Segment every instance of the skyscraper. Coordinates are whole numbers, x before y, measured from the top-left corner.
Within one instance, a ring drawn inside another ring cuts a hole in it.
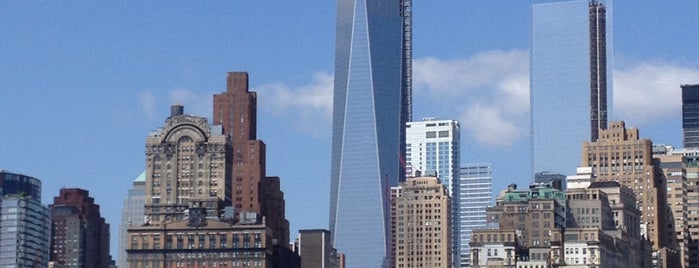
[[[607,6],[594,0],[537,4],[532,7],[532,24],[530,75],[531,133],[532,173],[545,172],[567,174],[574,170],[580,162],[578,151],[579,142],[586,140],[597,141],[599,129],[606,129],[612,91],[608,89],[611,68],[607,70],[607,63],[611,56],[611,31],[607,31],[607,26],[611,20],[607,16]]]
[[[684,140],[683,138],[684,147],[687,148],[699,147],[699,84],[694,85],[682,85],[682,123]]]
[[[330,226],[335,248],[347,255],[347,267],[384,267],[389,265],[388,251],[391,232],[389,222],[389,191],[391,186],[396,186],[399,180],[399,160],[401,152],[401,112],[404,108],[402,92],[403,28],[402,8],[400,0],[369,1],[365,0],[338,0],[337,7],[332,148],[331,167]]]
[[[62,188],[59,194],[49,206],[51,210],[51,255],[50,259],[56,267],[109,267],[111,260],[109,253],[109,226],[101,215],[99,206],[89,194],[87,190],[75,188]]]
[[[146,173],[145,171],[134,180],[132,189],[128,190],[122,211],[122,218],[119,230],[119,257],[118,261],[119,263],[118,267],[128,267],[127,260],[127,255],[126,251],[128,247],[128,237],[127,228],[132,227],[139,226],[145,223],[144,210],[145,191]]]
[[[41,181],[33,177],[7,172],[0,170],[0,250],[0,267],[47,267],[49,262],[50,246],[50,235],[51,222],[49,209],[41,204]]]
[[[415,173],[419,171],[423,174],[436,174],[447,188],[450,195],[452,197],[453,184],[459,179],[459,170],[460,156],[459,151],[460,129],[459,122],[452,120],[437,120],[433,118],[426,118],[422,121],[408,122],[406,126],[406,163],[408,176],[419,176]]]
[[[491,205],[492,181],[492,166],[488,163],[481,163],[479,164],[466,164],[461,166],[458,180],[454,187],[453,198],[453,206],[455,206],[453,217],[454,225],[453,229],[454,249],[454,267],[470,267],[470,263],[469,244],[473,230],[486,228],[486,208]]]
[[[234,167],[231,186],[231,191],[234,196],[231,201],[237,213],[246,212],[252,212],[266,218],[266,223],[272,230],[274,238],[282,244],[289,244],[289,224],[285,217],[285,205],[283,195],[281,191],[279,177],[266,177],[266,144],[256,138],[257,126],[257,93],[249,91],[249,77],[247,72],[229,72],[227,78],[227,87],[225,92],[213,95],[213,115],[214,123],[223,126],[223,134],[232,140],[233,154],[229,164]]]

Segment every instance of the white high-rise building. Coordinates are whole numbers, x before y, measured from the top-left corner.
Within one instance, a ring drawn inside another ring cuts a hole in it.
[[[420,171],[423,175],[436,173],[443,184],[446,185],[450,196],[453,196],[453,183],[458,180],[459,172],[459,143],[460,137],[459,126],[459,122],[452,120],[438,120],[434,118],[424,118],[423,121],[408,122],[406,126],[406,158],[405,160],[407,177],[418,176],[415,171]]]
[[[470,263],[469,244],[471,236],[473,230],[486,228],[486,207],[490,206],[492,202],[492,171],[491,164],[487,163],[481,163],[477,164],[465,164],[461,166],[458,182],[455,184],[453,202],[453,206],[456,207],[452,218],[454,219],[453,234],[453,238],[455,250],[454,267],[470,267]]]

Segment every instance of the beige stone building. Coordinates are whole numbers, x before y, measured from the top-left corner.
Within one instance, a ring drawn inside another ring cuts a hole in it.
[[[149,135],[146,142],[146,171],[145,214],[148,222],[155,225],[184,219],[186,210],[191,207],[201,207],[206,209],[207,216],[216,217],[221,209],[231,204],[230,196],[231,172],[230,158],[232,147],[229,139],[223,134],[220,126],[209,126],[207,119],[202,117],[183,114],[183,106],[173,105],[171,109],[171,115],[167,119],[164,127]]]
[[[686,173],[686,169],[687,163],[686,158],[680,155],[656,155],[654,158],[659,168],[656,170],[659,177],[666,181],[667,187],[667,202],[669,206],[668,233],[668,245],[675,245],[679,251],[682,267],[689,267],[689,244],[690,240],[688,220],[688,187]]]
[[[416,177],[409,178],[398,186],[392,189],[392,197],[395,201],[394,211],[395,215],[395,234],[394,238],[395,258],[395,267],[401,268],[416,267],[451,267],[451,230],[450,224],[451,200],[445,186],[435,177]]]
[[[471,267],[477,268],[482,267],[502,267],[504,268],[515,267],[517,260],[518,238],[517,231],[513,229],[483,229],[474,231],[469,242],[471,258]]]
[[[666,267],[680,267],[678,249],[668,244],[668,234],[672,226],[665,224],[670,218],[667,197],[666,181],[656,173],[657,165],[654,165],[652,151],[652,141],[648,139],[640,139],[639,130],[635,128],[626,128],[624,121],[611,123],[608,129],[600,130],[599,140],[592,142],[584,142],[581,158],[581,166],[592,167],[593,175],[597,181],[615,181],[632,189],[637,196],[637,206],[641,212],[642,225],[646,231],[644,235],[653,243],[653,249],[659,253]]]
[[[129,251],[128,262],[130,268],[213,267],[273,267],[273,260],[272,251],[268,250],[272,243],[271,231],[264,224],[246,225],[234,225],[230,223],[216,220],[204,219],[206,228],[194,228],[192,221],[180,221],[160,226],[146,226],[129,230]],[[200,223],[193,223],[201,227]]]
[[[174,105],[164,127],[147,137],[146,150],[145,214],[147,220],[144,225],[128,228],[127,261],[129,268],[212,267],[228,268],[237,267],[300,267],[300,257],[288,248],[288,233],[280,233],[280,225],[270,224],[267,220],[272,219],[279,223],[279,217],[261,215],[258,211],[236,209],[231,199],[239,197],[231,191],[233,168],[232,160],[233,148],[229,138],[222,130],[221,126],[209,125],[206,118],[184,114],[182,106]],[[265,200],[278,200],[274,206],[284,206],[283,197],[280,191],[265,191]],[[279,179],[274,177],[266,180],[271,183],[254,185],[255,189],[268,185],[270,189],[279,189]]]
[[[689,235],[689,238],[687,242],[687,262],[689,267],[699,267],[699,148],[684,148],[677,150],[673,150],[667,153],[671,155],[683,156],[687,163],[685,171],[686,178],[687,220],[687,231]]]
[[[559,230],[565,226],[566,196],[562,190],[551,187],[547,184],[533,184],[527,189],[518,190],[516,185],[512,184],[498,196],[495,207],[487,208],[487,217],[489,222],[496,222],[501,230],[516,230],[518,247],[517,254],[517,265],[546,266],[563,264],[562,253],[562,237]],[[482,258],[478,267],[483,267],[487,261]],[[472,250],[471,258],[475,257]]]

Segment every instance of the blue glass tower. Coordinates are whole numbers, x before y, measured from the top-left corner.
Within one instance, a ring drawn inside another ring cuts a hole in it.
[[[399,159],[401,138],[402,86],[402,37],[401,0],[338,0],[337,11],[332,148],[331,167],[330,226],[335,247],[346,256],[346,267],[386,267],[390,265],[389,255],[390,237],[390,186],[397,186],[399,175]]]
[[[581,162],[580,155],[580,147],[583,141],[597,141],[598,129],[606,129],[611,97],[611,88],[607,78],[611,76],[611,68],[607,68],[611,53],[611,31],[605,30],[612,24],[607,12],[612,1],[606,1],[606,5],[593,0],[537,4],[532,7],[532,25],[530,73],[531,134],[532,174],[543,172],[566,174],[572,173]]]

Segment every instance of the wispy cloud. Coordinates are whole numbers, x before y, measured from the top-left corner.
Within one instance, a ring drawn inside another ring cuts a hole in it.
[[[614,116],[616,120],[624,120],[635,124],[642,125],[669,118],[681,116],[681,84],[694,84],[699,83],[699,70],[666,62],[636,62],[614,71]]]
[[[426,58],[414,60],[414,94],[420,96],[413,99],[417,102],[425,99],[438,104],[441,110],[436,112],[441,114],[458,116],[462,129],[462,135],[468,135],[479,143],[490,146],[508,146],[514,143],[527,132],[529,103],[528,52],[524,50],[516,50],[504,51],[497,50],[483,52],[466,59],[448,59]]]
[[[298,123],[293,125],[305,133],[317,133],[319,126],[329,125],[332,113],[333,76],[324,72],[319,72],[314,75],[312,83],[296,87],[292,87],[279,83],[267,84],[256,86],[253,90],[257,92],[260,96],[262,108],[270,112],[277,117],[287,118]]]
[[[154,119],[155,113],[155,108],[156,104],[155,101],[155,97],[152,92],[148,91],[142,91],[138,96],[138,102],[141,110],[144,114],[146,118],[146,119],[150,120]]]

